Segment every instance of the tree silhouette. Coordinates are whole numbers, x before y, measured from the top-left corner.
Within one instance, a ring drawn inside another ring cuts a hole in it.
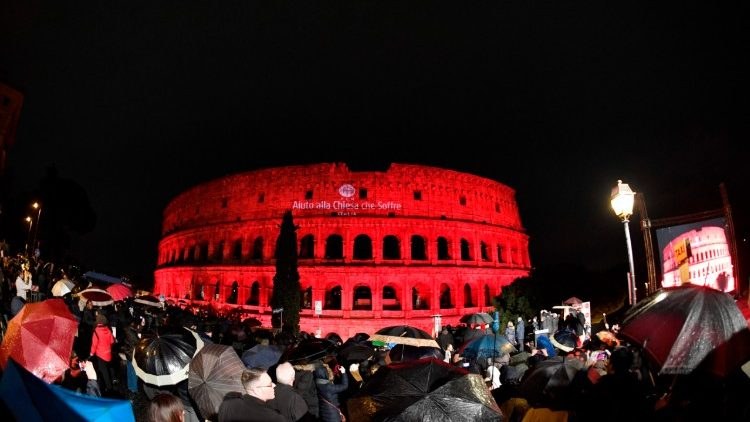
[[[274,279],[271,303],[273,309],[283,308],[283,312],[272,314],[272,327],[277,328],[281,327],[283,331],[297,333],[299,329],[300,311],[300,280],[297,261],[297,228],[293,222],[292,213],[289,209],[284,214],[276,244],[275,256],[276,260],[276,271]]]

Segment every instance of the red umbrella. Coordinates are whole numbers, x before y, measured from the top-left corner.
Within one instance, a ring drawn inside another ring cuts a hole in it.
[[[110,284],[105,290],[112,296],[112,300],[117,301],[123,300],[129,297],[133,297],[133,293],[130,288],[123,284]]]
[[[114,303],[113,298],[110,293],[105,290],[98,289],[94,288],[90,288],[80,292],[78,295],[82,298],[86,300],[91,302],[95,306],[105,306],[110,305]]]
[[[29,371],[50,384],[66,371],[69,365],[69,360],[78,326],[77,321],[62,299],[49,299],[41,302],[27,303],[15,317],[10,320],[6,334],[0,347],[0,366],[5,368],[10,357]]]

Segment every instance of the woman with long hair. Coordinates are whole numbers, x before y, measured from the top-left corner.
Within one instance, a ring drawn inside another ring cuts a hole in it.
[[[148,422],[184,422],[184,410],[182,402],[179,398],[169,393],[164,392],[156,395],[150,401],[148,412]]]

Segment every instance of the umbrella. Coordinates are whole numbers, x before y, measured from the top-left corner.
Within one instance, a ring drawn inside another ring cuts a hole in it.
[[[625,316],[618,335],[641,346],[649,357],[660,367],[659,374],[686,374],[692,372],[706,357],[712,350],[731,339],[733,335],[748,327],[747,322],[731,296],[723,292],[707,287],[692,285],[684,285],[679,287],[663,289],[637,303]]]
[[[470,374],[464,369],[450,365],[436,358],[427,358],[414,361],[395,363],[382,367],[364,382],[356,394],[347,403],[351,420],[362,421],[385,420],[447,420],[496,421],[502,418],[500,411],[480,375]]]
[[[570,405],[574,403],[578,393],[571,386],[577,373],[584,368],[584,364],[579,359],[560,356],[540,361],[526,371],[521,382],[520,389],[521,395],[528,400],[529,404],[535,407],[549,407],[555,409],[568,409]]]
[[[480,336],[472,338],[459,347],[458,352],[461,356],[470,359],[490,358],[502,356],[504,354],[509,354],[517,351],[515,348],[504,335],[485,334]]]
[[[98,289],[94,288],[89,288],[78,293],[78,296],[86,300],[91,302],[95,306],[105,306],[110,305],[114,303],[112,296],[105,290]]]
[[[436,340],[427,332],[418,328],[406,325],[400,325],[396,326],[391,326],[380,329],[374,335],[369,338],[370,341],[379,341],[385,343],[391,343],[408,345],[420,347],[433,347],[438,348],[440,347]]]
[[[489,324],[493,322],[493,317],[487,313],[471,313],[473,314],[468,314],[461,317],[460,322],[471,325],[472,324]]]
[[[136,375],[144,382],[158,386],[173,385],[188,378],[188,371],[191,360],[205,344],[195,331],[183,327],[175,330],[144,337],[136,344],[132,360]]]
[[[294,364],[306,364],[325,357],[335,355],[336,344],[326,339],[311,338],[303,340],[295,346],[286,349],[279,360],[280,362],[288,361]]]
[[[96,397],[80,394],[63,388],[57,385],[48,385],[11,359],[8,363],[0,383],[0,395],[17,421],[101,421],[136,422],[130,401]]]
[[[445,356],[443,351],[441,348],[425,347],[419,347],[400,344],[396,344],[388,353],[392,362],[400,362],[416,360],[426,358],[435,358],[443,360]]]
[[[112,297],[113,301],[120,301],[130,297],[133,297],[133,293],[131,289],[127,286],[123,284],[111,284],[105,289]]]
[[[163,302],[158,298],[152,295],[143,295],[135,298],[133,302],[148,306],[163,308]]]
[[[242,324],[245,328],[249,329],[262,326],[262,322],[256,318],[252,317],[249,317],[242,320]]]
[[[191,397],[196,403],[204,419],[214,420],[217,416],[220,405],[228,393],[235,392],[245,395],[245,390],[242,384],[241,379],[245,367],[235,351],[230,345],[210,344],[204,346],[195,356],[189,365],[188,380],[188,391]]]
[[[603,330],[596,333],[596,337],[609,348],[613,348],[619,346],[620,342],[613,332],[607,330]]]
[[[361,343],[346,341],[340,348],[336,354],[338,360],[344,361],[346,363],[358,363],[367,360],[375,354],[375,350],[373,346],[369,345],[365,342]]]
[[[244,367],[251,368],[256,367],[269,368],[279,362],[279,361],[284,351],[281,347],[274,345],[262,344],[258,344],[247,350],[243,353],[241,361],[244,365]]]
[[[86,278],[93,280],[111,284],[117,284],[122,283],[122,279],[117,277],[110,276],[106,274],[92,271],[87,272],[82,275]]]
[[[574,296],[572,296],[564,301],[562,305],[569,305],[575,307],[579,306],[583,304],[582,300]]]
[[[16,316],[10,320],[0,350],[0,366],[4,367],[8,364],[9,358],[13,358],[16,362],[46,382],[52,382],[65,372],[69,365],[69,360],[78,326],[77,321],[62,299],[56,298],[39,302],[26,304]]]
[[[75,287],[75,283],[68,279],[64,278],[57,281],[53,286],[51,290],[53,296],[58,297],[63,296],[68,293],[71,293],[73,288]]]
[[[555,357],[557,354],[555,347],[551,342],[547,335],[539,335],[536,341],[536,345],[537,349],[542,349],[546,350],[548,357]]]

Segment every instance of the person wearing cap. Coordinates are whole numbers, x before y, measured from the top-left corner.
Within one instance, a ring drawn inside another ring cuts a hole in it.
[[[109,326],[107,317],[103,313],[98,313],[95,318],[96,322],[91,341],[90,355],[90,359],[94,364],[101,390],[103,395],[111,394],[113,389],[111,372],[112,350],[115,340],[111,330]]]

